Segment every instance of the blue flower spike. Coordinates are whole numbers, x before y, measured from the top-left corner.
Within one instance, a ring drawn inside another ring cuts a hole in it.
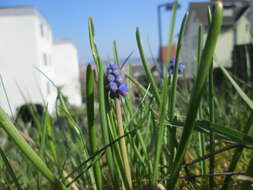
[[[120,95],[122,96],[126,96],[128,92],[129,89],[128,88],[126,85],[125,80],[125,76],[124,74],[117,65],[113,64],[108,64],[107,67],[106,71],[107,71],[106,75],[106,79],[105,88],[108,92],[112,98],[119,97]]]
[[[174,73],[174,70],[175,58],[172,58],[170,61],[169,69],[169,73],[172,74]],[[183,74],[184,68],[185,66],[181,61],[178,65],[178,74]]]
[[[180,64],[179,62],[178,68],[178,72],[179,74],[183,74],[183,72],[185,65],[181,62]]]

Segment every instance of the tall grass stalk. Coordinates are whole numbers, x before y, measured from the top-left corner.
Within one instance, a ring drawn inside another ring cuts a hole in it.
[[[197,71],[198,69],[200,64],[202,49],[203,51],[203,27],[204,26],[200,25],[198,31],[198,42],[197,57],[197,61],[198,65],[197,66]],[[204,156],[205,152],[205,134],[201,132],[198,132],[199,148],[200,156]],[[206,168],[206,164],[205,160],[204,160],[200,162],[201,172],[202,174],[206,174],[207,169]],[[200,101],[200,107],[198,112],[198,116],[197,118],[198,120],[202,118],[203,117],[202,106],[202,101]]]
[[[186,150],[187,147],[191,138],[197,113],[202,95],[204,90],[204,86],[206,82],[214,53],[217,41],[220,31],[222,23],[223,13],[222,3],[218,1],[215,4],[215,10],[214,14],[208,33],[208,35],[205,46],[202,53],[200,65],[198,71],[196,80],[191,96],[190,103],[184,128],[178,148],[175,160],[169,182],[168,186],[170,190],[173,190],[175,187],[183,161]]]
[[[113,41],[113,46],[114,54],[114,58],[115,64],[119,66],[119,61],[117,49],[117,45],[116,41]]]
[[[94,37],[95,35],[94,27],[93,23],[92,18],[89,18],[89,32],[90,44],[92,52],[93,57],[98,69],[98,89],[99,109],[99,113],[102,131],[102,133],[104,144],[110,144],[109,132],[108,129],[106,115],[105,101],[104,80],[104,66],[99,56]],[[110,173],[115,189],[117,189],[118,188],[120,183],[116,175],[116,171],[114,166],[114,162],[111,148],[107,148],[109,149],[106,149],[106,154],[107,162],[109,167]]]
[[[213,59],[212,61],[209,72],[209,78],[208,82],[209,92],[209,119],[210,123],[214,122],[214,92],[213,75]],[[215,139],[214,134],[211,129],[209,137],[210,145],[210,153],[214,152],[215,150]],[[209,168],[210,174],[213,174],[215,170],[215,157],[210,157],[210,161]],[[210,175],[209,180],[209,188],[212,189],[214,188],[214,176],[212,175]],[[210,24],[212,20],[212,13],[210,8],[208,8],[208,18]]]
[[[18,178],[17,178],[15,173],[11,166],[11,165],[8,160],[4,152],[0,146],[0,154],[5,165],[7,169],[7,170],[11,177],[17,189],[18,190],[22,190],[22,188],[19,182],[18,183]]]
[[[140,33],[139,28],[137,28],[136,31],[136,38],[139,51],[140,55],[144,70],[145,70],[146,76],[148,80],[148,81],[151,85],[151,90],[156,101],[159,106],[161,102],[160,101],[159,91],[156,83],[155,82],[154,77],[153,77],[150,69],[148,65],[148,62],[144,53],[144,50],[142,45]]]
[[[169,39],[168,43],[166,59],[164,64],[162,68],[163,68],[162,75],[163,73],[163,86],[162,93],[160,99],[162,100],[158,101],[161,103],[158,105],[161,105],[159,110],[160,114],[158,122],[157,136],[155,142],[155,156],[153,166],[153,174],[151,178],[151,183],[152,189],[155,189],[158,181],[160,170],[159,172],[161,153],[163,144],[165,139],[167,142],[167,136],[170,137],[169,140],[172,140],[170,130],[166,130],[165,127],[165,123],[166,115],[168,108],[168,92],[169,88],[168,73],[168,65],[170,60],[171,54],[171,50],[172,42],[174,35],[174,29],[176,17],[176,11],[178,7],[178,2],[179,1],[175,0],[173,6],[172,14],[171,18],[170,27]],[[171,142],[170,148],[169,146],[170,152],[172,152],[173,146]],[[168,135],[164,135],[166,134],[165,130],[169,133]]]
[[[86,98],[87,116],[89,132],[89,136],[90,144],[91,154],[94,154],[97,150],[97,143],[96,128],[94,124],[94,77],[92,69],[92,67],[90,64],[87,66],[86,75]],[[103,181],[101,168],[98,159],[98,161],[95,162],[93,166],[93,172],[95,177],[96,185],[98,190],[102,190],[103,188]]]
[[[171,100],[176,98],[172,96],[174,96],[176,92],[177,73],[172,79],[174,83],[172,87],[173,92],[171,92],[171,88],[170,83],[171,81],[168,80],[169,65],[171,58],[172,60],[171,53],[173,40],[174,36],[176,17],[177,10],[179,5],[178,0],[174,0],[172,8],[172,13],[170,21],[170,25],[168,42],[167,46],[166,57],[165,61],[163,64],[163,69],[162,73],[163,77],[163,86],[162,95],[163,105],[169,106],[171,107],[165,108],[164,108],[166,113],[168,108],[169,119],[171,119],[172,118],[174,114],[172,109],[174,109],[174,105],[173,105],[176,100]],[[167,145],[170,154],[169,158],[163,158],[163,164],[168,165],[169,165],[169,169],[171,167],[174,157],[174,152],[176,144],[177,144],[176,139],[176,129],[174,128],[165,128],[163,134],[160,135],[165,139],[163,143]],[[182,39],[182,29],[187,26],[182,25],[180,33]],[[177,46],[177,53],[179,53],[181,49],[180,45],[180,43],[178,48]],[[179,62],[179,55],[176,55],[178,60],[175,61]],[[178,69],[174,68],[174,75]],[[178,62],[173,64],[177,64],[176,66],[178,67]],[[186,24],[186,22],[184,23],[182,24]],[[159,136],[158,134],[158,138],[160,138]],[[154,173],[156,173],[155,170]],[[162,107],[161,110],[163,109]]]
[[[183,19],[183,20],[180,31],[179,35],[179,39],[178,39],[176,55],[174,66],[174,68],[172,80],[171,89],[170,93],[171,93],[170,99],[169,110],[169,119],[172,120],[175,114],[176,97],[177,82],[178,78],[178,68],[180,56],[181,50],[181,48],[183,44],[183,37],[185,34],[185,30],[186,28],[189,15],[190,14],[186,13]]]
[[[183,37],[185,34],[185,32],[187,25],[189,15],[190,14],[186,13],[183,19],[179,35],[179,37],[177,45],[176,56],[174,64],[174,69],[172,79],[171,90],[169,91],[170,95],[169,103],[169,107],[168,114],[169,120],[173,120],[175,116],[175,108],[177,99],[176,98],[177,87],[178,73],[178,68],[181,50],[181,48],[183,44]],[[170,132],[167,134],[171,136],[168,137],[168,144],[167,144],[169,148],[170,154],[171,155],[169,159],[169,166],[172,166],[172,164],[174,157],[174,151],[177,144],[176,137],[176,128],[169,128]]]
[[[178,4],[178,0],[174,0],[173,6],[172,9],[172,14],[170,22],[170,27],[168,43],[166,55],[166,58],[163,69],[163,73],[164,79],[166,75],[167,77],[168,71],[168,66],[171,58],[171,54],[172,44],[174,36],[174,30],[175,26],[176,18],[177,9],[179,5]]]
[[[58,158],[56,146],[54,140],[53,132],[52,127],[52,121],[47,111],[46,113],[44,123],[44,127],[46,127],[47,137],[48,137],[47,141],[48,147],[52,155],[55,162],[56,164],[58,159]]]

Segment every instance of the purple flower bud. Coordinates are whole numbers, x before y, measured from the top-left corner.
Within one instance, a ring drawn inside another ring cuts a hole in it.
[[[175,65],[171,64],[169,66],[169,73],[172,74],[173,74],[174,70],[174,66]]]
[[[116,77],[116,81],[121,84],[123,82],[124,82],[125,79],[124,74],[120,73],[122,74],[117,75]]]
[[[175,60],[170,60],[169,71],[170,74],[173,74],[174,72],[175,66],[174,68]],[[184,65],[181,61],[178,65],[178,74],[183,74],[184,66]]]
[[[128,88],[127,87],[124,83],[120,85],[118,89],[118,93],[123,96],[126,96],[128,92]]]
[[[122,71],[118,69],[114,70],[113,69],[113,74],[117,76],[122,74]]]
[[[115,76],[112,74],[108,74],[107,77],[108,82],[111,82],[115,80]]]
[[[179,63],[178,68],[178,72],[179,74],[183,74],[184,67],[185,67],[183,63]]]
[[[107,68],[107,74],[111,74],[113,71],[111,68]]]
[[[109,88],[112,92],[116,92],[118,89],[117,83],[115,82],[109,82],[108,84]]]
[[[109,68],[113,70],[114,71],[115,70],[119,70],[120,69],[117,65],[113,64],[109,64]]]

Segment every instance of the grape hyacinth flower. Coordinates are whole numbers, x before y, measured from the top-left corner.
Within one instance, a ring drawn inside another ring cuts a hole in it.
[[[126,85],[125,80],[125,76],[124,74],[118,66],[114,64],[109,64],[106,69],[105,86],[105,88],[109,94],[112,99],[113,97],[115,104],[115,110],[117,121],[118,128],[118,132],[119,136],[123,137],[125,133],[124,131],[121,106],[121,101],[119,97],[120,96],[126,97],[124,96],[126,96],[128,92],[128,88]],[[128,187],[131,190],[133,185],[132,182],[131,170],[128,158],[127,148],[125,140],[125,138],[121,138],[119,141],[120,146],[120,150],[123,161],[126,178]]]
[[[105,87],[106,89],[109,93],[112,98],[119,97],[119,95],[124,96],[126,96],[128,92],[128,88],[126,85],[125,80],[125,76],[124,74],[118,66],[114,64],[109,64],[106,69],[106,80]]]
[[[173,74],[174,72],[175,59],[173,58],[174,59],[170,60],[169,71],[170,74]],[[185,66],[181,61],[178,65],[178,74],[183,74],[183,71]]]

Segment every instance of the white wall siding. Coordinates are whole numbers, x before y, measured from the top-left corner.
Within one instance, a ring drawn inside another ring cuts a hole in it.
[[[45,22],[40,16],[33,14],[35,10],[31,9],[31,14],[11,15],[17,11],[21,11],[14,7],[10,12],[8,9],[8,14],[4,15],[6,10],[0,9],[1,14],[0,15],[0,65],[1,69],[0,72],[3,78],[12,109],[15,113],[17,107],[29,102],[43,104],[43,97],[46,101],[50,95],[45,93],[45,78],[34,68],[37,67],[47,74],[45,69],[41,68],[42,53],[44,51],[50,54],[52,41],[42,41],[39,30],[40,30],[38,23]],[[7,102],[5,98],[2,86],[0,87],[0,106],[10,114]],[[49,107],[53,110],[53,101],[49,102]],[[50,27],[49,29],[51,34]]]
[[[56,41],[53,46],[52,62],[55,69],[55,76],[56,74],[55,82],[61,89],[62,93],[68,98],[69,103],[76,106],[80,106],[81,104],[81,93],[79,77],[78,57],[76,48],[75,47],[70,41]]]
[[[214,58],[215,62],[214,63],[214,68],[219,66],[220,65],[224,66],[225,67],[231,67],[232,65],[232,53],[234,45],[234,32],[232,28],[231,29],[225,30],[222,31],[218,38],[218,43],[217,41],[216,48]]]
[[[244,16],[241,18],[240,18],[236,25],[236,31],[237,29],[236,34],[237,34],[236,39],[236,44],[239,45],[246,44],[250,42],[251,42],[251,25],[250,20],[246,19],[248,18]]]

